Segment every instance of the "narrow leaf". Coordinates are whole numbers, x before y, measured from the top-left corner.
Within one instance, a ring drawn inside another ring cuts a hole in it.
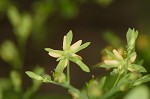
[[[24,72],[31,78],[42,81],[43,80],[45,79],[41,76],[39,75],[38,75],[33,72],[29,71]]]
[[[19,25],[21,21],[21,17],[18,10],[15,6],[10,6],[8,9],[7,13],[10,20],[13,26],[18,26]]]
[[[136,86],[146,82],[149,82],[150,80],[150,75],[146,75],[136,81],[133,85],[134,86]]]
[[[44,74],[42,75],[44,79],[43,82],[52,81],[51,76],[47,75],[48,74]]]

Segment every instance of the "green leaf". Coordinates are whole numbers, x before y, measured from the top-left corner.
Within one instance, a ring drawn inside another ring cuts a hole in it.
[[[23,99],[24,98],[25,99],[29,99],[29,97],[32,97],[30,96],[37,92],[42,84],[42,81],[34,79],[32,79],[32,83],[31,87],[27,88],[28,89],[24,91]],[[43,74],[44,72],[44,71],[43,67],[39,66],[38,64],[33,70],[34,73],[38,75],[39,74]]]
[[[15,45],[12,41],[8,40],[7,40],[5,41],[4,41],[0,48],[0,56],[2,59],[10,64],[11,64],[11,67],[12,65],[14,69],[20,69],[22,65],[20,59],[18,51]]]
[[[41,76],[36,74],[36,73],[29,71],[24,72],[31,78],[42,81],[45,79]]]
[[[18,58],[18,51],[16,47],[12,41],[6,40],[1,46],[0,51],[1,53],[0,54],[2,59],[7,62],[14,61],[14,58]]]
[[[27,39],[29,36],[31,32],[32,26],[32,19],[30,15],[26,13],[27,14],[22,15],[22,18],[20,23],[19,26],[15,27],[16,29],[17,27],[17,34],[19,37]]]
[[[150,91],[148,87],[143,85],[144,86],[140,86],[136,87],[133,89],[128,93],[127,94],[123,99],[150,99]]]
[[[145,68],[143,66],[135,64],[131,64],[128,66],[128,70],[135,72],[147,72]]]
[[[12,23],[13,26],[18,26],[20,24],[21,18],[21,17],[18,10],[15,6],[11,6],[8,8],[8,12],[7,13],[11,23]]]
[[[78,59],[74,61],[72,62],[74,62],[79,66],[80,66],[81,69],[86,72],[90,72],[89,68],[80,60]]]
[[[44,68],[38,65],[33,69],[33,72],[38,75],[43,74],[44,74]],[[39,87],[40,86],[42,82],[35,79],[32,80],[34,88],[36,87]],[[39,88],[37,88],[37,89],[38,89]]]
[[[141,85],[139,84],[145,83],[150,81],[150,74],[148,75],[146,75],[138,79],[133,85],[134,86]]]
[[[52,79],[50,78],[52,77],[47,74],[43,74],[42,76],[45,80],[43,82],[51,81]]]
[[[73,38],[73,34],[71,30],[67,33],[66,38],[66,48],[69,49]]]
[[[66,66],[64,65],[68,65],[66,63],[67,60],[65,59],[61,59],[63,60],[60,60],[55,70],[55,72],[62,73],[64,69]]]
[[[74,53],[78,52],[83,49],[84,49],[90,45],[90,42],[89,42],[82,44],[78,49],[74,51]]]
[[[120,59],[115,56],[112,52],[106,49],[105,48],[105,52],[114,59],[118,61],[120,61]]]

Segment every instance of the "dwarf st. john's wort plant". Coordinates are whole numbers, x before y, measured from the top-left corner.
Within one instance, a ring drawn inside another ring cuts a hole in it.
[[[143,86],[138,87],[135,89],[133,88],[140,85],[143,83],[150,81],[150,75],[145,74],[147,73],[146,69],[142,66],[141,62],[136,60],[137,54],[135,48],[135,43],[138,36],[138,31],[137,31],[133,29],[128,29],[126,36],[127,42],[127,44],[124,51],[116,51],[118,50],[114,49],[111,51],[105,49],[106,54],[107,58],[101,63],[100,67],[111,71],[109,75],[100,78],[94,78],[87,83],[85,88],[81,90],[78,89],[71,85],[70,80],[70,62],[73,62],[77,64],[82,70],[86,72],[90,72],[89,68],[83,63],[82,58],[82,57],[76,54],[79,51],[87,47],[90,43],[91,42],[89,42],[82,44],[82,40],[80,40],[75,43],[71,45],[73,35],[72,31],[69,31],[65,37],[64,35],[63,44],[63,50],[56,50],[49,48],[45,48],[49,55],[55,58],[57,58],[58,64],[55,69],[52,76],[45,74],[39,75],[35,73],[30,71],[26,71],[26,74],[30,77],[34,79],[39,80],[43,82],[50,83],[62,86],[62,87],[67,88],[70,94],[72,95],[73,99],[125,99],[137,99],[138,93],[139,92],[149,93],[149,91],[147,87]],[[143,98],[145,99],[149,99],[149,94],[144,94]],[[67,68],[67,71],[65,75],[64,69]],[[131,92],[127,92],[131,90]]]

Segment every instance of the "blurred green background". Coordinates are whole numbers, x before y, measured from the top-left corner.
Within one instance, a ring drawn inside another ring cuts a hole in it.
[[[55,85],[47,84],[41,84],[40,82],[32,81],[24,72],[28,70],[34,70],[40,73],[45,70],[47,74],[51,74],[57,64],[57,62],[47,54],[44,50],[45,47],[48,47],[56,49],[62,49],[62,39],[65,34],[70,30],[72,30],[74,34],[74,41],[81,39],[85,42],[90,40],[91,44],[90,47],[79,53],[83,57],[84,61],[91,69],[91,73],[89,74],[83,72],[77,67],[72,64],[71,71],[71,80],[72,84],[78,88],[82,88],[86,82],[92,78],[91,74],[92,75],[99,76],[106,74],[105,70],[97,69],[92,69],[92,66],[100,62],[101,60],[101,50],[105,48],[107,45],[111,45],[116,48],[126,43],[125,38],[126,31],[130,28],[135,28],[139,30],[139,37],[137,41],[137,50],[139,55],[138,59],[144,59],[144,65],[150,74],[150,51],[149,53],[150,47],[150,10],[150,0],[0,0],[0,64],[0,99],[20,99],[22,99],[17,97],[24,97],[24,99],[28,99],[30,97],[34,99],[48,99],[50,97],[53,99],[57,99],[60,97],[64,97],[64,99],[70,99],[71,97],[67,94],[67,90]]]

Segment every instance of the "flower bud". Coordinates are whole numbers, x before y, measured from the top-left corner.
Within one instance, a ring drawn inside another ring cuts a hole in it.
[[[54,81],[61,83],[64,83],[66,80],[66,75],[63,73],[54,72],[53,77],[54,77]]]

